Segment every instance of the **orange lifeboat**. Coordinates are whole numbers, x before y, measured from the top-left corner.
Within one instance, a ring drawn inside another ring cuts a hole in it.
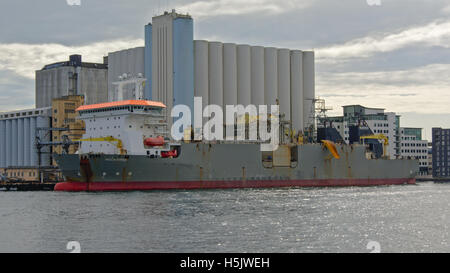
[[[158,137],[154,138],[148,138],[144,139],[144,145],[147,146],[164,146],[165,142],[163,137]]]
[[[176,158],[178,154],[177,151],[178,150],[171,150],[173,151],[161,152],[161,156],[164,158],[170,158],[168,157]]]

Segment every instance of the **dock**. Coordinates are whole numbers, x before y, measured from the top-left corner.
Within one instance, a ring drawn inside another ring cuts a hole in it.
[[[426,182],[443,183],[450,183],[450,178],[441,178],[425,177],[420,177],[415,179],[417,180],[415,181],[420,182]]]
[[[4,183],[0,183],[0,191],[53,191],[56,184],[57,183],[51,182],[42,183],[34,182],[17,182],[13,183],[9,182],[2,182]]]

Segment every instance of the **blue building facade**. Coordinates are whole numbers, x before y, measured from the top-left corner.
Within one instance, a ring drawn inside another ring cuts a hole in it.
[[[432,150],[433,172],[433,177],[450,177],[450,129],[434,128],[432,130]]]
[[[146,80],[145,88],[144,93],[144,99],[151,100],[152,100],[152,87],[151,83],[152,75],[152,24],[149,24],[145,26],[145,49],[144,72]]]
[[[167,12],[160,16],[154,17],[151,24],[145,25],[145,77],[147,81],[145,89],[145,99],[161,101],[166,104],[168,116],[169,125],[175,121],[169,118],[172,107],[182,104],[190,107],[193,118],[194,92],[194,50],[193,27],[193,19],[188,15],[177,14],[173,10],[171,14]]]
[[[194,70],[193,27],[193,20],[190,18],[175,18],[173,22],[173,103],[174,106],[181,104],[189,106],[191,110],[191,120],[193,120],[194,90]]]

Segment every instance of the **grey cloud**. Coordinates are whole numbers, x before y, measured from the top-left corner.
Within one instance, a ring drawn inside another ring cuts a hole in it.
[[[381,7],[369,7],[364,0],[331,1],[327,0],[305,1],[312,3],[303,9],[305,0],[291,0],[283,12],[273,13],[255,13],[206,17],[200,21],[195,19],[196,10],[192,11],[194,18],[197,38],[216,37],[227,41],[290,47],[295,48],[310,48],[339,43],[364,36],[370,33],[387,32],[408,27],[413,24],[422,25],[439,17],[449,16],[441,11],[448,5],[446,0],[415,0],[413,5],[410,0],[383,0]],[[77,45],[125,37],[133,39],[143,37],[143,26],[150,21],[152,16],[170,7],[181,7],[196,1],[170,0],[134,0],[130,1],[108,0],[82,1],[82,6],[68,6],[65,0],[42,0],[38,1],[17,0],[2,2],[0,12],[0,24],[7,27],[0,28],[0,43],[59,43],[65,45]],[[238,3],[230,7],[237,10],[241,8]]]
[[[0,70],[0,112],[13,110],[20,109],[33,108],[35,103],[34,102],[35,97],[34,88],[35,85],[34,80],[24,77],[20,76],[15,73],[11,71],[5,70]]]

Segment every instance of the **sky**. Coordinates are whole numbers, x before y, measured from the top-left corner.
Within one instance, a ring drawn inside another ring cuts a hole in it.
[[[35,100],[35,71],[50,63],[64,61],[72,54],[82,54],[85,62],[101,62],[108,52],[144,45],[144,25],[150,22],[153,16],[172,9],[182,13],[189,13],[194,18],[194,39],[200,39],[305,50],[314,50],[316,54],[316,95],[326,100],[327,105],[334,108],[328,115],[341,115],[343,105],[360,104],[369,107],[383,108],[401,115],[401,127],[424,127],[424,137],[431,140],[431,127],[450,127],[450,0],[285,0],[281,1],[269,0],[115,0],[5,0],[0,3],[0,111],[33,108]]]

